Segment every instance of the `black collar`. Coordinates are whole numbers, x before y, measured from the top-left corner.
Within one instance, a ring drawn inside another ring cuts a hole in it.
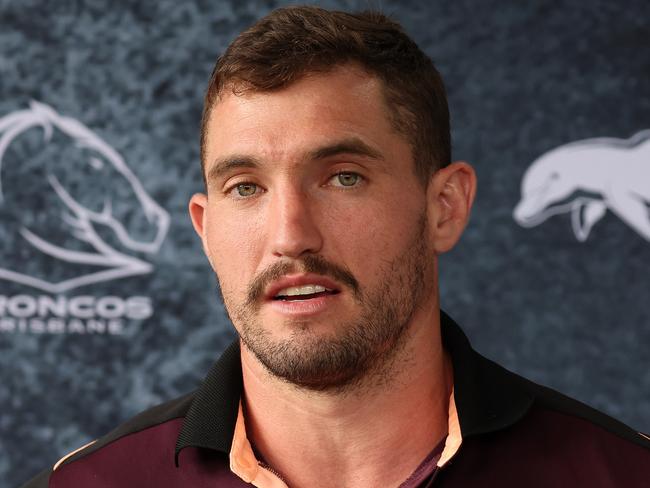
[[[521,384],[521,378],[475,352],[460,327],[445,313],[441,311],[441,326],[443,345],[450,355],[454,372],[454,396],[463,438],[504,429],[521,419],[532,405],[534,398]],[[185,418],[176,444],[175,455],[177,465],[180,451],[187,446],[212,449],[228,455],[231,447],[242,389],[242,377],[239,345],[237,341],[230,345],[211,369],[195,396]]]
[[[242,389],[242,375],[239,342],[235,341],[227,348],[219,359],[213,366],[198,390],[184,419],[181,430],[177,439],[175,451],[175,460],[177,467],[180,451],[186,447],[208,448],[228,454],[230,452]]]
[[[524,387],[525,380],[477,353],[471,346],[466,336],[460,328],[446,313],[441,311],[441,327],[443,346],[451,357],[454,374],[454,396],[463,438],[504,429],[515,423],[524,416],[534,401],[534,397]]]

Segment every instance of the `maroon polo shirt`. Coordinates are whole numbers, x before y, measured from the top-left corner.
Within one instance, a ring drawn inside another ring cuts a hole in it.
[[[452,456],[423,479],[420,486],[461,487],[473,486],[490,487],[614,487],[647,488],[650,484],[650,439],[621,423],[583,404],[512,373],[475,352],[459,327],[446,314],[441,313],[443,345],[451,357],[454,373],[454,396],[462,439]],[[26,484],[23,488],[181,488],[251,487],[229,469],[229,457],[242,389],[241,367],[238,344],[234,343],[224,353],[208,374],[200,388],[193,393],[143,412],[100,439],[63,460],[55,469],[48,469]]]

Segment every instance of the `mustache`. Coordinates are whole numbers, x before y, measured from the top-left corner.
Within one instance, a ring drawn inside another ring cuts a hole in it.
[[[247,295],[247,306],[253,306],[259,302],[269,284],[287,274],[299,272],[312,273],[326,276],[349,287],[358,298],[360,291],[358,281],[347,268],[330,262],[320,256],[308,255],[298,261],[286,262],[277,262],[271,265],[257,276],[254,278],[249,287]]]

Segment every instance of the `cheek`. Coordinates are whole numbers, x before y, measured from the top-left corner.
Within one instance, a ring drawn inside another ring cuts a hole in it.
[[[422,216],[425,210],[423,203],[408,201],[392,201],[387,199],[382,201],[366,202],[362,205],[351,205],[347,207],[333,207],[327,212],[325,221],[327,226],[325,242],[330,241],[330,252],[335,260],[337,256],[345,257],[343,261],[357,275],[370,275],[382,265],[395,260],[412,244],[414,236],[419,230]]]
[[[206,246],[214,269],[217,275],[224,294],[238,294],[244,291],[253,278],[262,240],[259,231],[253,220],[241,218],[222,218],[214,211],[208,217],[206,224]]]

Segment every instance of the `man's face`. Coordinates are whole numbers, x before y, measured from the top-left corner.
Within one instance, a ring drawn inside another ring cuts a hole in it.
[[[280,91],[236,96],[227,92],[212,110],[205,149],[208,196],[194,195],[189,209],[220,284],[226,308],[247,349],[275,375],[302,386],[321,390],[351,384],[389,360],[400,345],[417,309],[435,300],[435,259],[429,243],[425,187],[416,178],[409,143],[392,128],[379,81],[352,65],[323,74],[310,75]]]

